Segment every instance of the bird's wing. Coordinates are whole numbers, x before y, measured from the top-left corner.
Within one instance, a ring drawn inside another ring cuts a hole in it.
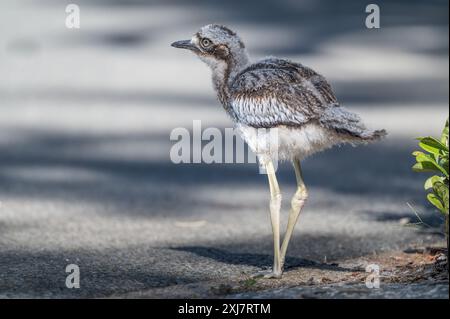
[[[249,66],[233,79],[230,92],[230,104],[235,116],[240,122],[253,127],[272,127],[278,125],[296,126],[319,118],[328,107],[337,104],[337,100],[328,82],[320,75],[311,69],[299,64],[284,60],[271,58],[264,60]]]

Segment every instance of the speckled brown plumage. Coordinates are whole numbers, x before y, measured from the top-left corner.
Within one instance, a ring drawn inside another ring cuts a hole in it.
[[[310,69],[299,64],[285,60],[270,58],[258,62],[241,71],[230,84],[230,96],[229,103],[242,122],[253,127],[273,127],[279,125],[297,126],[318,118],[329,105],[337,101],[325,79]],[[310,81],[314,76],[314,82]]]

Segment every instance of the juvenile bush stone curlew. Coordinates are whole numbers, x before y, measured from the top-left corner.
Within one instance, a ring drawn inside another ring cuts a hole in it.
[[[359,116],[340,106],[327,80],[313,70],[301,64],[273,57],[251,63],[244,44],[237,34],[225,26],[212,24],[202,27],[191,39],[172,43],[173,47],[187,49],[193,52],[211,68],[213,84],[219,100],[230,117],[243,138],[252,150],[256,153],[268,176],[270,192],[270,214],[273,234],[274,252],[274,262],[272,271],[260,274],[267,278],[280,278],[282,274],[287,248],[300,213],[308,197],[308,193],[302,177],[300,162],[303,158],[338,144],[347,143],[354,145],[376,141],[386,135],[386,130],[371,131],[367,129]],[[292,199],[287,228],[283,240],[280,246],[280,218],[281,194],[273,164],[274,158],[291,161],[294,167],[297,184],[297,189]],[[270,134],[260,134],[261,128],[277,130],[277,155],[272,152]]]

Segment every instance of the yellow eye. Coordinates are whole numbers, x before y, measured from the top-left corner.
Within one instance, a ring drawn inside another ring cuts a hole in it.
[[[204,37],[201,41],[201,45],[206,48],[207,47],[209,47],[212,43],[209,39],[205,38]]]

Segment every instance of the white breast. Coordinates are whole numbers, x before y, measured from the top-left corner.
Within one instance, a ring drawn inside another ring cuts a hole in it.
[[[291,160],[295,158],[302,159],[315,153],[331,147],[339,143],[335,133],[317,124],[309,123],[299,127],[294,128],[292,127],[280,126],[268,129],[259,129],[241,124],[236,125],[241,136],[249,146],[252,151],[260,157],[282,160]]]

